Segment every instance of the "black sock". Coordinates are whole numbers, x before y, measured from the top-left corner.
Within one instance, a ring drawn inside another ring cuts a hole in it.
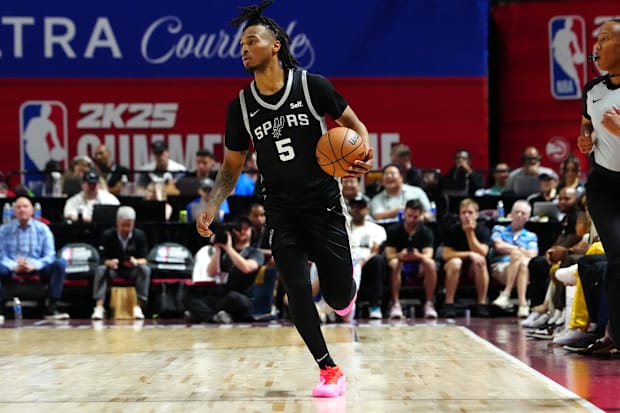
[[[329,366],[330,367],[334,367],[337,365],[336,364],[328,353],[326,355],[319,360],[317,360],[318,366],[319,364],[320,369],[324,369]]]

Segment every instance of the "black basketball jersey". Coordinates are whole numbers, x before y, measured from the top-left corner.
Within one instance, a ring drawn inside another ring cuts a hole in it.
[[[267,97],[260,95],[254,81],[247,87],[240,91],[238,99],[244,129],[251,138],[257,153],[257,162],[263,185],[263,194],[266,206],[278,206],[302,208],[317,208],[332,204],[340,196],[340,187],[339,180],[323,172],[317,164],[315,153],[317,141],[326,130],[325,112],[338,118],[346,107],[346,101],[334,91],[330,83],[321,76],[321,82],[314,82],[315,87],[326,89],[317,91],[318,96],[313,102],[306,71],[289,70],[282,91]],[[235,143],[229,141],[235,139],[227,128],[227,147],[234,150]],[[314,107],[318,103],[329,107]],[[326,96],[331,97],[326,99],[319,98]]]

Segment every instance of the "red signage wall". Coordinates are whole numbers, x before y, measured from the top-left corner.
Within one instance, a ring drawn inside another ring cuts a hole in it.
[[[213,150],[218,160],[222,159],[226,108],[229,103],[252,78],[229,79],[100,79],[0,80],[2,95],[0,102],[0,137],[6,144],[0,154],[0,171],[24,170],[27,151],[24,146],[25,126],[47,103],[61,115],[47,119],[59,133],[60,144],[67,150],[67,160],[76,155],[91,155],[100,143],[108,145],[119,163],[135,169],[148,161],[150,141],[162,138],[169,143],[171,158],[186,164],[190,170],[194,168],[194,154],[200,146]],[[471,148],[478,168],[487,168],[486,80],[473,78],[454,79],[448,78],[331,78],[336,87],[348,100],[360,118],[367,124],[373,142],[378,168],[389,162],[389,149],[394,143],[403,142],[411,145],[414,163],[421,167],[448,169],[452,162],[452,153],[459,147]]]
[[[586,81],[601,74],[597,68],[585,58],[591,53],[600,25],[608,19],[620,17],[617,1],[587,1],[539,2],[512,4],[496,8],[493,13],[499,35],[499,106],[500,148],[499,159],[507,162],[513,167],[519,166],[519,157],[523,149],[530,144],[536,146],[543,156],[543,164],[555,167],[571,153],[578,153],[576,142],[581,119],[581,89]]]

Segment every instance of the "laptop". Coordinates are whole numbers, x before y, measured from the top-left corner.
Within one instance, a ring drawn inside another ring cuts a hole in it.
[[[516,175],[514,183],[514,191],[517,196],[526,197],[532,194],[541,192],[541,187],[540,180],[538,176],[534,176],[528,175],[529,176]]]
[[[200,186],[201,181],[202,180],[194,176],[184,176],[176,182],[177,189],[178,188],[181,195],[185,195],[198,196],[198,190]]]
[[[550,221],[560,222],[564,214],[560,210],[557,203],[552,201],[540,201],[534,203],[532,211],[532,217],[536,217],[536,220],[540,220],[546,218]]]
[[[166,201],[146,200],[142,198],[137,198],[124,198],[122,202],[125,205],[133,207],[136,212],[136,222],[165,222],[166,220],[165,216]]]
[[[119,205],[113,205],[95,204],[93,207],[92,222],[98,224],[105,226],[114,226],[116,222],[116,216]]]

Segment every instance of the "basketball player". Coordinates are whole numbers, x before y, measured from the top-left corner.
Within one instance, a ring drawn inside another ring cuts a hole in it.
[[[268,0],[260,4],[241,8],[241,15],[232,21],[236,26],[246,21],[240,42],[242,62],[246,70],[254,75],[254,81],[239,93],[228,108],[225,141],[227,150],[209,202],[197,220],[197,230],[203,237],[211,236],[210,226],[221,202],[230,194],[242,169],[251,138],[257,153],[258,168],[261,174],[268,235],[275,262],[288,295],[290,313],[298,331],[320,368],[320,383],[312,390],[315,397],[336,397],[344,393],[345,377],[330,355],[320,328],[320,320],[312,299],[308,260],[316,262],[322,293],[327,303],[341,315],[349,314],[356,298],[356,286],[352,276],[352,261],[349,242],[347,217],[338,179],[324,174],[315,160],[315,146],[321,135],[326,131],[324,115],[328,115],[340,125],[355,130],[370,149],[367,129],[344,99],[324,77],[295,69],[298,63],[290,51],[288,34],[273,20],[262,15],[262,10],[273,2]],[[357,160],[349,169],[349,177],[361,176],[373,167],[373,150],[369,149],[364,161]]]
[[[618,207],[620,203],[620,109],[620,34],[620,19],[606,21],[601,27],[594,48],[594,58],[601,70],[607,71],[606,75],[595,79],[587,83],[584,88],[581,130],[577,143],[581,153],[590,153],[592,158],[592,168],[588,177],[586,188],[588,207],[603,244],[608,261],[606,279],[609,310],[609,327],[608,332],[616,345],[620,344],[620,211]]]

